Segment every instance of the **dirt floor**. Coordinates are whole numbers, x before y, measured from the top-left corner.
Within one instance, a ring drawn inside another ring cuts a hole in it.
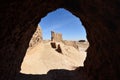
[[[48,71],[56,69],[74,70],[75,69],[80,66],[84,66],[83,63],[86,57],[86,53],[85,50],[86,50],[88,46],[88,42],[80,42],[79,45],[79,50],[78,50],[71,46],[67,46],[60,42],[56,44],[60,44],[62,51],[62,53],[59,53],[55,50],[57,49],[52,48],[50,44],[50,41],[43,41],[43,42],[38,44],[33,48],[28,50],[25,57],[21,67],[21,73],[28,74],[47,74],[48,72]]]

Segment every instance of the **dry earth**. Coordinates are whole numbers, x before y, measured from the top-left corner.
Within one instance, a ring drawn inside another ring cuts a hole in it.
[[[55,69],[60,69],[73,70],[80,66],[83,66],[83,63],[86,57],[86,53],[85,50],[86,50],[88,46],[88,42],[84,42],[78,43],[79,45],[79,50],[75,49],[74,47],[65,45],[61,42],[57,42],[57,44],[60,44],[61,48],[63,53],[58,53],[55,49],[51,47],[50,42],[51,41],[42,41],[42,42],[37,44],[36,46],[31,49],[28,50],[22,64],[21,69],[21,73],[30,74],[47,74],[48,71]]]

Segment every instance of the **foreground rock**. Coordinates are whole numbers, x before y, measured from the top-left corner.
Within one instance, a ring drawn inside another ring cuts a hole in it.
[[[51,46],[52,48],[56,48],[56,43],[55,42],[51,42]]]
[[[58,44],[58,46],[56,50],[57,52],[62,53],[62,50],[60,44]]]
[[[41,26],[38,26],[31,39],[29,43],[29,48],[31,48],[37,44],[41,42],[42,42],[43,38],[42,37],[42,31],[40,27]]]

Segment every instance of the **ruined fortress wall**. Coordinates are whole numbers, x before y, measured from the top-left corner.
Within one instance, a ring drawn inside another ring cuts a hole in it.
[[[72,46],[78,50],[79,50],[79,45],[78,47],[77,41],[73,41],[63,40],[63,42],[65,45]]]
[[[61,42],[63,39],[62,38],[62,34],[58,33],[56,33],[53,31],[51,31],[51,41]]]

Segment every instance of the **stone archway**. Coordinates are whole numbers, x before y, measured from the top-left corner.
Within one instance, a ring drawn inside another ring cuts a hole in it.
[[[87,51],[88,55],[85,62],[84,61],[85,66],[83,70],[85,73],[88,80],[107,80],[105,79],[112,80],[119,80],[120,65],[119,63],[120,59],[119,46],[120,36],[119,38],[120,31],[119,24],[120,18],[119,14],[120,14],[119,7],[120,3],[119,0],[105,1],[103,1],[95,0],[91,2],[90,0],[61,0],[53,1],[55,0],[47,1],[38,0],[34,1],[30,0],[23,1],[19,1],[13,0],[5,2],[3,0],[1,1],[0,2],[0,21],[0,33],[1,31],[0,40],[0,71],[1,75],[0,76],[0,80],[14,80],[15,76],[19,73],[21,64],[26,51],[28,46],[29,41],[36,28],[38,23],[42,17],[43,17],[48,13],[58,8],[62,7],[68,10],[78,17],[80,17],[82,22],[85,27],[87,34],[87,38],[90,44],[90,46]]]

